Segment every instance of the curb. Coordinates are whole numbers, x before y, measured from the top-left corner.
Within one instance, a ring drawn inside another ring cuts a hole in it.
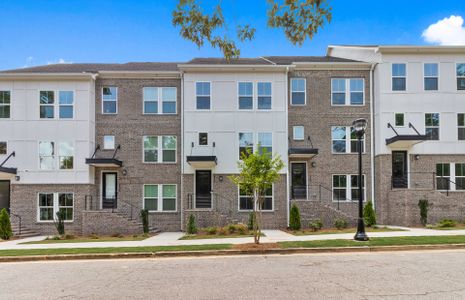
[[[440,244],[438,245],[412,245],[390,246],[371,246],[343,247],[299,248],[260,249],[244,250],[237,249],[217,250],[183,251],[138,252],[130,253],[80,254],[39,255],[29,256],[6,256],[0,257],[0,263],[5,262],[19,262],[42,261],[80,260],[111,259],[148,258],[188,257],[228,256],[247,255],[274,255],[279,254],[283,255],[290,254],[308,254],[331,253],[347,253],[386,252],[408,251],[431,250],[448,250],[465,249],[465,244]]]

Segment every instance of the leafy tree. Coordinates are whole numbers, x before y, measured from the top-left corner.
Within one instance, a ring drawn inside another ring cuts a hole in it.
[[[266,190],[270,188],[272,184],[279,180],[280,175],[279,173],[285,165],[279,156],[273,156],[264,149],[263,151],[258,151],[252,152],[250,148],[241,154],[241,159],[238,163],[238,167],[240,171],[239,175],[233,175],[229,177],[231,181],[237,185],[253,198],[253,211],[254,217],[253,230],[254,242],[259,245],[261,233],[262,209],[264,202],[264,197]]]
[[[172,24],[180,29],[180,35],[184,38],[194,43],[200,48],[206,43],[210,44],[214,48],[220,49],[226,59],[237,58],[240,56],[240,50],[237,46],[234,40],[228,32],[229,27],[223,15],[220,0],[211,14],[203,12],[202,8],[196,0],[178,0],[178,4],[172,14]],[[268,4],[268,26],[271,28],[277,28],[283,30],[287,39],[294,45],[302,45],[307,38],[311,39],[326,22],[330,22],[332,17],[331,8],[327,3],[327,0],[267,0]],[[250,41],[254,39],[256,30],[250,24],[240,25],[236,25],[235,36],[238,42]]]
[[[9,216],[6,209],[4,208],[3,208],[0,213],[0,238],[4,240],[9,240],[13,235],[10,220]]]
[[[299,230],[301,227],[301,221],[299,208],[294,204],[292,204],[290,212],[289,228],[292,230]]]
[[[372,201],[369,201],[365,204],[363,212],[364,219],[366,226],[370,227],[376,225],[376,216],[372,203]]]

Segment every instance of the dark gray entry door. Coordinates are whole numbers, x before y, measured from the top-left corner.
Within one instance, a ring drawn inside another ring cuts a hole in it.
[[[0,181],[0,210],[4,209],[5,207],[8,211],[10,207],[10,181],[2,181],[4,180]]]

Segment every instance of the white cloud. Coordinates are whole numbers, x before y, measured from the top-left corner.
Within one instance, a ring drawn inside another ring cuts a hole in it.
[[[449,18],[445,18],[431,25],[423,31],[422,36],[425,41],[429,43],[443,45],[465,45],[465,34],[464,19],[460,16],[451,15]]]
[[[74,63],[72,61],[68,61],[62,58],[57,59],[59,60],[52,61],[48,61],[47,63],[48,65],[53,64],[70,64]]]
[[[26,58],[26,62],[24,66],[22,67],[25,68],[30,67],[34,65],[34,57],[32,56],[30,56]]]

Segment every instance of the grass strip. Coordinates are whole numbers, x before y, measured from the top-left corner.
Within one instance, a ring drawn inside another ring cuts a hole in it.
[[[288,233],[298,236],[312,235],[333,234],[355,233],[356,232],[356,228],[346,228],[344,229],[322,229],[318,231],[305,230],[293,231],[289,230]],[[365,232],[388,232],[403,231],[407,231],[403,229],[402,229],[383,227],[367,227]]]
[[[83,238],[67,239],[59,240],[51,239],[47,239],[40,241],[35,241],[20,243],[21,244],[51,244],[72,243],[79,243],[100,242],[109,242],[130,241],[141,241],[146,239],[149,237],[140,236],[136,236],[138,237],[112,237],[90,238]]]

